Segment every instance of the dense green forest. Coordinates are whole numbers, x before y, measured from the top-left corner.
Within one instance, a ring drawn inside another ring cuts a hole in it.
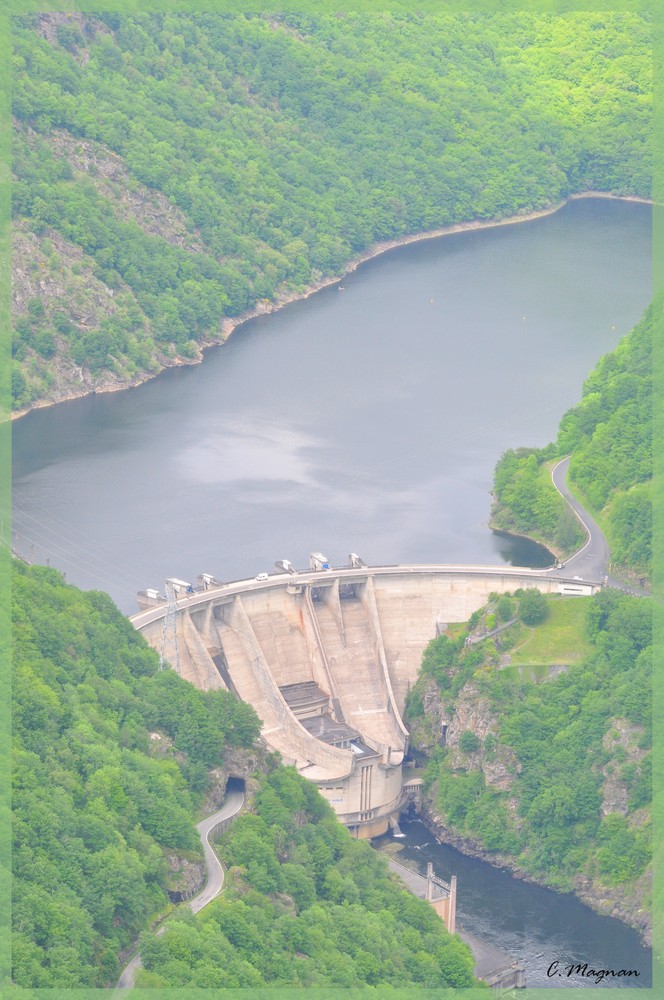
[[[15,564],[13,587],[14,652],[13,981],[23,988],[102,987],[116,982],[120,953],[132,945],[153,918],[167,913],[172,859],[196,861],[203,852],[194,826],[213,769],[222,766],[227,748],[252,748],[261,726],[252,708],[225,691],[201,692],[169,670],[159,670],[158,657],[102,592],[79,592],[52,569]],[[231,986],[270,983],[358,985],[387,982],[429,985],[473,985],[472,958],[462,942],[449,934],[430,907],[397,887],[384,862],[368,845],[354,842],[314,787],[292,771],[271,763],[269,775],[262,776],[251,814],[237,820],[223,841],[222,856],[235,866],[232,889],[201,918],[179,911],[163,938],[147,935],[142,945],[147,985]]]
[[[612,352],[602,358],[584,384],[581,402],[562,417],[556,442],[543,449],[521,449],[505,452],[495,469],[493,524],[499,528],[533,535],[566,554],[575,546],[568,515],[563,512],[564,503],[551,483],[548,462],[571,453],[569,480],[577,495],[598,518],[609,540],[613,568],[649,578],[651,573],[652,527],[652,340],[663,333],[664,296],[658,297],[635,327]]]
[[[254,804],[256,814],[242,816],[232,824],[221,841],[221,857],[230,864],[230,888],[196,919],[185,913],[169,923],[163,936],[145,936],[140,944],[144,971],[139,973],[136,985],[149,988],[188,987],[287,985],[299,987],[386,985],[392,987],[460,987],[478,985],[472,976],[473,958],[459,938],[448,933],[430,905],[395,887],[384,860],[367,842],[353,840],[311,783],[300,777],[294,769],[280,767],[263,777]]]
[[[64,584],[57,571],[15,563],[13,587],[14,676],[13,685],[14,800],[14,979],[18,985],[35,988],[104,985],[115,976],[119,951],[133,942],[151,916],[168,906],[166,853],[195,857],[202,853],[193,818],[208,784],[208,769],[223,763],[224,746],[252,746],[261,726],[253,710],[226,692],[201,692],[169,670],[158,671],[158,658],[103,592],[84,593]],[[149,737],[154,730],[162,737],[158,741]]]
[[[470,836],[488,852],[497,852],[525,872],[559,890],[577,889],[583,879],[605,888],[618,887],[622,898],[636,891],[642,907],[648,904],[647,881],[638,882],[650,861],[652,608],[650,602],[607,589],[588,599],[547,597],[532,591],[498,599],[474,615],[461,634],[434,639],[425,652],[420,677],[409,698],[405,714],[415,743],[430,754],[425,786],[435,809],[455,833]],[[590,653],[561,671],[553,654],[550,667],[534,671],[505,665],[510,653],[550,615],[556,603],[586,600],[587,610],[576,642],[590,647]],[[473,645],[465,644],[466,635],[486,631],[496,619],[514,622],[502,634]],[[441,719],[448,725],[447,740],[440,741]]]
[[[201,344],[220,339],[223,320],[256,305],[278,301],[342,270],[349,260],[381,241],[464,221],[496,219],[553,206],[570,193],[591,189],[650,196],[649,139],[651,126],[650,23],[641,13],[569,13],[563,17],[521,12],[482,14],[297,14],[279,15],[165,14],[35,15],[14,20],[15,222],[14,259],[15,317],[14,398],[15,408],[140,378],[168,363],[198,356]]]

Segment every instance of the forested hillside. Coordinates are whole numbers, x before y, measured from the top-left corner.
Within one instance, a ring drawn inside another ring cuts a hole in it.
[[[15,19],[14,91],[15,141],[15,357],[13,381],[15,407],[142,379],[164,365],[198,357],[201,345],[221,339],[224,320],[281,300],[341,271],[350,260],[378,242],[459,222],[502,218],[552,206],[570,193],[593,189],[647,197],[650,193],[650,24],[643,14],[604,12],[550,16],[531,13],[229,16],[210,14],[77,15],[47,14]]]
[[[469,844],[559,890],[575,891],[602,912],[612,913],[644,930],[649,926],[650,893],[651,745],[652,606],[649,602],[606,589],[592,598],[549,598],[528,590],[519,599],[502,597],[474,615],[462,633],[436,638],[425,651],[421,673],[405,710],[414,745],[431,755],[425,776],[431,811],[446,825],[448,838],[466,848]],[[515,622],[497,637],[467,646],[464,637],[487,632],[496,618]],[[518,654],[530,639],[530,653]]]
[[[658,297],[635,327],[612,352],[602,358],[584,384],[582,400],[562,417],[556,442],[543,449],[521,449],[504,453],[497,465],[494,478],[494,526],[504,529],[532,535],[566,554],[575,542],[561,499],[550,481],[549,462],[572,453],[568,480],[580,499],[598,518],[609,540],[613,569],[648,579],[651,574],[652,526],[652,340],[664,332],[664,297]]]
[[[145,937],[140,945],[145,971],[140,973],[136,984],[147,988],[288,985],[296,987],[357,987],[376,984],[391,987],[459,987],[479,985],[472,977],[473,958],[459,938],[449,934],[430,905],[395,887],[384,858],[366,842],[353,840],[314,787],[292,769],[281,768],[263,777],[255,803],[256,815],[245,815],[233,823],[222,839],[221,855],[231,866],[228,890],[195,920],[185,913],[169,923],[165,935]]]
[[[170,875],[167,857],[194,860],[203,854],[194,826],[196,811],[208,783],[208,769],[223,764],[225,746],[251,747],[260,729],[254,710],[226,692],[201,692],[169,670],[158,671],[158,658],[103,592],[84,593],[65,585],[57,571],[16,563],[13,587],[14,673],[13,689],[14,809],[14,979],[20,987],[105,986],[117,972],[118,953],[133,942],[151,916],[167,907]]]
[[[260,724],[252,708],[225,691],[200,692],[169,669],[159,670],[157,656],[102,592],[84,593],[66,584],[55,570],[15,563],[13,593],[14,646],[13,981],[22,988],[104,987],[116,982],[121,957],[153,919],[170,911],[167,891],[184,866],[196,866],[203,854],[195,827],[204,798],[230,752],[261,759],[255,748]],[[354,842],[312,784],[264,755],[270,774],[257,775],[259,790],[249,815],[239,818],[224,839],[221,855],[235,866],[231,889],[200,918],[180,910],[162,938],[147,935],[143,944],[145,985],[227,986],[269,984],[357,986],[374,983],[473,986],[471,953],[449,933],[429,906],[403,891],[368,844]]]

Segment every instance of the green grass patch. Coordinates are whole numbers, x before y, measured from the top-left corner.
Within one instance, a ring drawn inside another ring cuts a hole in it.
[[[519,682],[525,682],[533,684],[538,684],[548,679],[557,673],[557,669],[555,665],[539,664],[515,665],[504,668],[504,672],[509,678]],[[564,665],[563,670],[568,669]]]
[[[456,622],[447,624],[447,629],[445,633],[452,641],[456,641],[462,636],[466,634],[468,630],[468,626],[467,622]]]
[[[592,645],[587,635],[585,623],[590,597],[565,597],[548,600],[550,612],[546,621],[539,626],[529,629],[522,643],[511,650],[511,665],[570,664],[581,660],[592,651]]]

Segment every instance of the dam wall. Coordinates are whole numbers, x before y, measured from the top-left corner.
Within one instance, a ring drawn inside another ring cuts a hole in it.
[[[280,753],[284,761],[314,782],[340,818],[357,836],[376,836],[386,831],[405,803],[401,765],[408,748],[408,735],[401,718],[407,693],[417,679],[424,647],[450,623],[465,621],[493,595],[532,587],[549,594],[593,593],[599,584],[563,579],[548,572],[500,567],[398,566],[394,567],[362,567],[281,574],[190,591],[167,601],[152,591],[142,596],[143,610],[130,619],[149,643],[177,666],[179,674],[201,689],[227,688],[252,705],[262,721],[262,736],[269,748]]]

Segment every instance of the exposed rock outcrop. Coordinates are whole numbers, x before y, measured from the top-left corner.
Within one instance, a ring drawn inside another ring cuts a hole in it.
[[[624,764],[639,764],[648,751],[637,745],[643,732],[643,727],[631,724],[623,719],[615,719],[603,739],[603,747],[615,756],[619,755],[624,758]],[[615,812],[626,817],[628,810],[629,790],[623,769],[610,762],[601,769],[605,779],[603,789],[603,799],[601,809],[603,817]]]
[[[203,886],[205,882],[205,866],[203,861],[193,860],[182,854],[169,853],[166,857],[169,873],[167,891],[171,902],[180,902],[194,896]]]
[[[253,776],[256,772],[265,770],[268,752],[265,748],[258,748],[246,749],[227,746],[224,750],[224,763],[222,767],[215,768],[210,773],[211,783],[204,802],[201,807],[201,813],[206,816],[221,807],[223,803],[229,778],[238,778],[245,781],[247,799],[251,800],[253,792],[258,785]]]

